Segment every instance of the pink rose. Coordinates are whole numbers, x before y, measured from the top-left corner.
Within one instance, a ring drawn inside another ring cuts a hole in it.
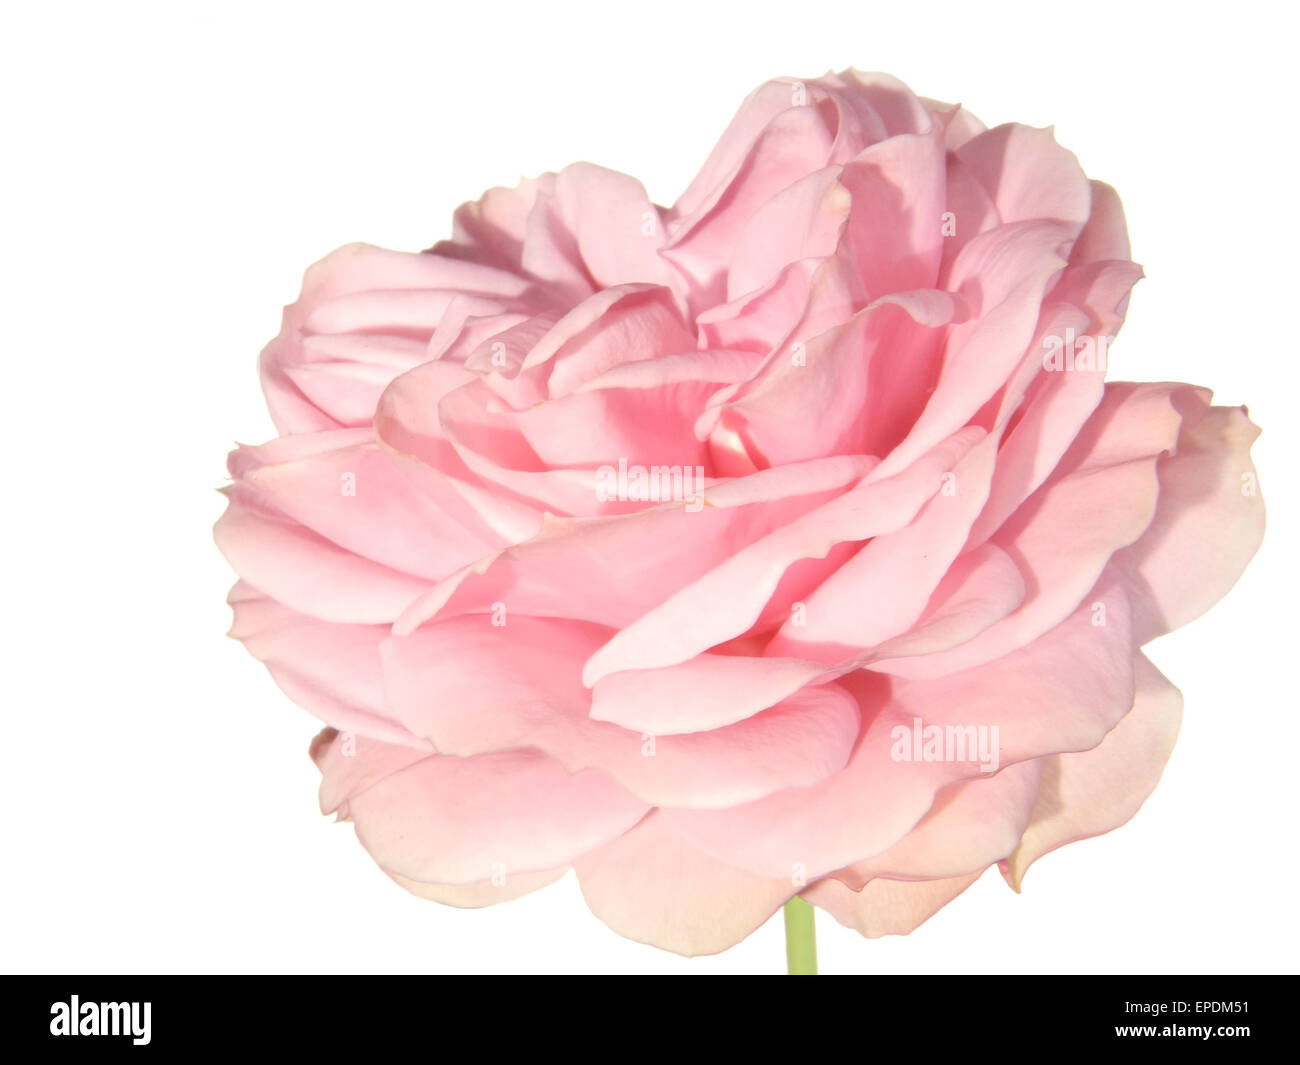
[[[1178,731],[1181,697],[1138,648],[1202,613],[1230,588],[1259,544],[1264,520],[1248,450],[1257,433],[1242,407],[1213,407],[1206,388],[1104,381],[1110,346],[1137,278],[1119,200],[1046,131],[1013,124],[987,130],[967,110],[919,98],[893,78],[848,72],[808,82],[773,80],[750,96],[679,201],[660,209],[634,179],[583,162],[460,207],[450,239],[419,255],[348,245],[311,268],[260,368],[280,438],[232,453],[230,503],[215,536],[236,572],[233,631],[290,697],[329,725],[314,742],[323,808],[353,822],[363,846],[398,884],[433,900],[472,907],[520,896],[575,870],[591,910],[620,934],[688,955],[736,944],[796,893],[868,936],[910,931],[996,863],[1013,887],[1044,852],[1126,822],[1154,786]]]

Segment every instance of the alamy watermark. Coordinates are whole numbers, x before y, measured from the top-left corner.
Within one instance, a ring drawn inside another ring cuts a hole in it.
[[[617,466],[603,465],[596,470],[596,495],[600,502],[617,501],[655,502],[681,501],[686,503],[686,510],[693,513],[704,509],[704,500],[701,494],[705,475],[703,466],[652,466],[630,465],[626,458],[620,458]]]
[[[74,994],[68,1002],[54,1002],[51,1007],[50,1034],[56,1036],[130,1036],[134,1045],[149,1045],[151,1038],[151,1002],[83,1002]]]
[[[935,762],[978,762],[981,773],[995,773],[999,766],[999,727],[995,725],[926,725],[920,717],[913,719],[911,726],[895,725],[891,730],[891,757],[894,761]]]
[[[1043,338],[1042,367],[1047,372],[1106,372],[1108,364],[1108,350],[1115,337],[1103,335],[1095,337],[1087,334],[1077,337],[1074,328],[1066,328],[1064,336],[1050,335]]]

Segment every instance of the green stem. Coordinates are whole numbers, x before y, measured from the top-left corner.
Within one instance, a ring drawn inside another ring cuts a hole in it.
[[[796,895],[784,905],[784,922],[786,938],[787,971],[789,975],[817,975],[815,925],[815,912],[812,906]]]

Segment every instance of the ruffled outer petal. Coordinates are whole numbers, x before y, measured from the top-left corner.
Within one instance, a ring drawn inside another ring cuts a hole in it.
[[[1043,855],[1067,843],[1111,831],[1131,819],[1155,787],[1176,740],[1182,716],[1182,696],[1143,655],[1137,655],[1136,671],[1137,684],[1133,707],[1096,748],[1043,759],[1037,799],[1017,848],[1000,864],[1005,877],[1017,891],[1030,865]]]
[[[829,913],[841,924],[869,938],[878,938],[888,935],[906,935],[914,930],[973,884],[981,875],[982,871],[961,877],[915,881],[903,881],[875,877],[861,891],[855,891],[832,877],[820,881],[801,893],[806,900]]]
[[[650,809],[598,772],[571,774],[540,752],[519,750],[470,758],[457,758],[380,744],[365,738],[335,734],[315,744],[314,757],[322,772],[321,807],[354,822],[359,840],[387,873],[425,884],[470,885],[514,875],[551,870],[624,833]]]
[[[1142,643],[1193,620],[1220,599],[1241,575],[1262,540],[1266,513],[1249,447],[1260,433],[1243,408],[1213,407],[1180,432],[1175,454],[1163,460],[1159,468],[1159,506],[1151,525],[1137,542],[1116,556],[1115,566],[1123,575],[1135,608],[1138,643]]]
[[[730,948],[762,924],[797,891],[791,880],[759,877],[709,857],[672,833],[661,814],[651,814],[629,832],[578,860],[576,867],[583,894],[592,911],[620,935],[689,956],[712,954]]]

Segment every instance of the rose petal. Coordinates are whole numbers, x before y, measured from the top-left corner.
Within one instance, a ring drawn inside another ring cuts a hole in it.
[[[428,624],[410,635],[387,641],[382,649],[388,697],[407,729],[430,740],[442,753],[465,756],[529,746],[546,752],[571,772],[598,768],[647,803],[688,807],[721,807],[822,780],[844,767],[860,728],[856,701],[834,686],[800,690],[771,708],[729,727],[681,735],[653,737],[590,717],[591,697],[580,680],[581,663],[608,633],[597,627],[520,616],[498,627],[479,615]]]
[[[652,813],[628,832],[575,862],[582,893],[593,913],[620,935],[686,956],[713,954],[735,945],[760,926],[796,892],[790,880],[761,878],[714,860],[671,833],[660,814]]]
[[[1133,546],[1115,556],[1115,566],[1123,575],[1135,605],[1137,640],[1139,644],[1195,619],[1223,596],[1241,574],[1261,542],[1264,528],[1264,506],[1249,451],[1259,432],[1242,408],[1212,407],[1200,419],[1184,425],[1178,439],[1177,452],[1159,465],[1159,505],[1150,527]]]
[[[413,762],[404,748],[376,751],[374,742],[356,736],[357,754],[347,757],[338,738],[316,754],[323,776],[322,803],[339,788],[333,779],[359,757],[373,762],[369,774],[347,790],[341,803],[344,815],[354,822],[359,839],[384,871],[426,884],[470,885],[486,880],[553,869],[622,834],[645,815],[648,807],[623,791],[607,777],[591,771],[570,776],[558,763],[536,751],[515,751],[464,758],[428,754]]]
[[[294,612],[241,581],[232,589],[229,600],[234,616],[229,635],[241,641],[252,656],[265,664],[277,684],[295,702],[335,729],[358,732],[389,743],[417,747],[425,746],[396,720],[385,697],[378,649],[390,630],[385,625],[351,625],[323,622]]]
[[[271,596],[297,612],[326,621],[354,624],[390,623],[428,589],[428,582],[348,552],[299,524],[269,510],[238,484],[228,490],[229,505],[214,527],[214,541],[234,570],[249,584]]]
[[[1182,716],[1182,696],[1142,654],[1136,657],[1136,689],[1133,707],[1094,749],[1042,759],[1042,776],[1032,816],[1017,847],[1002,865],[1003,874],[1017,892],[1029,866],[1043,855],[1067,843],[1108,832],[1129,821],[1155,787],[1176,740]]]
[[[980,872],[965,876],[947,879],[904,881],[877,878],[870,881],[862,891],[855,892],[836,879],[828,878],[818,882],[801,893],[805,899],[829,913],[841,924],[869,938],[909,934],[973,884],[979,878]]]

